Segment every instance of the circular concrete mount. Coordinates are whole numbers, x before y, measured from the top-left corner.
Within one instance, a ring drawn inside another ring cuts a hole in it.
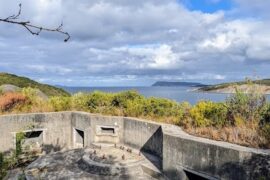
[[[140,165],[144,160],[142,157],[136,154],[127,152],[128,151],[117,149],[119,148],[110,147],[112,148],[100,149],[90,149],[89,148],[88,153],[84,154],[82,158],[80,167],[90,173],[95,174],[109,176],[114,176],[119,175],[130,174],[131,172],[135,172],[139,170],[141,168]],[[125,159],[122,159],[123,154],[125,157]]]

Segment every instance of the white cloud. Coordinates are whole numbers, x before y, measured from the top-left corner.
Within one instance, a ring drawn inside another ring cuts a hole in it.
[[[220,11],[213,13],[205,13],[198,11],[191,11],[175,0],[151,0],[147,1],[117,0],[112,1],[106,0],[99,1],[93,0],[82,0],[78,1],[72,0],[23,0],[22,18],[44,26],[55,27],[63,20],[64,24],[64,29],[71,33],[72,39],[67,44],[61,41],[62,36],[52,33],[45,33],[37,38],[32,36],[22,28],[0,23],[0,71],[7,71],[32,77],[47,82],[62,84],[88,84],[89,81],[102,82],[114,82],[128,80],[124,82],[149,82],[158,78],[203,80],[223,80],[244,77],[251,74],[254,69],[260,72],[261,76],[265,77],[269,76],[270,58],[269,50],[270,38],[270,25],[267,14],[269,10],[268,2],[259,0],[255,9],[248,5],[251,1],[235,0],[239,5],[238,13]],[[0,0],[0,17],[4,17],[16,12],[19,1],[10,1]],[[251,12],[259,9],[264,12],[255,17],[247,15],[237,16],[241,12]]]
[[[174,68],[177,66],[181,65],[179,59],[181,57],[179,57],[173,52],[171,47],[167,45],[161,45],[160,47],[156,49],[153,55],[153,62],[150,62],[149,66],[150,68],[165,69],[169,69]]]

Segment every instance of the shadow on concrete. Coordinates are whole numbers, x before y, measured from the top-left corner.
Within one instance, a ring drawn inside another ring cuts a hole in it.
[[[194,167],[192,171],[185,170],[185,169],[181,170],[173,169],[164,172],[169,178],[170,179],[174,180],[183,179],[183,180],[187,179],[191,180],[204,179],[219,179],[242,180],[266,180],[270,179],[270,157],[266,155],[254,155],[250,157],[252,158],[247,159],[240,163],[238,162],[225,163],[220,167],[208,166],[202,169],[203,168],[198,167]],[[208,170],[213,169],[212,172]],[[196,174],[193,172],[197,170]]]
[[[59,138],[57,138],[57,140],[56,145],[48,144],[43,144],[42,147],[42,151],[43,151],[47,154],[55,152],[60,151],[64,148],[65,148],[66,144],[65,143],[62,147],[59,142]]]
[[[247,179],[253,180],[254,179],[262,180],[266,180],[270,179],[270,157],[266,155],[252,155],[250,159],[245,160],[241,163],[226,163],[218,170],[218,174],[223,178],[228,179],[234,179],[238,180]]]
[[[188,170],[184,169],[180,170],[176,167],[166,171],[167,172],[162,172],[166,175],[169,175],[169,179],[188,179],[192,180],[201,179],[218,179],[223,178],[221,179],[243,180],[243,179],[248,180],[266,180],[270,179],[270,156],[257,154],[253,154],[250,158],[246,159],[242,162],[233,162],[225,163],[218,167],[214,165],[209,164],[209,166],[199,167],[193,166],[192,170]],[[161,172],[162,170],[162,166],[163,156],[162,158],[163,150],[163,136],[162,129],[160,126],[156,131],[148,140],[141,149],[142,152],[148,160],[152,162]],[[154,154],[156,158],[152,158]]]
[[[49,144],[47,145],[43,145],[42,147],[42,151],[43,151],[47,154],[54,152],[60,151],[61,150],[61,146],[57,145],[53,145]]]
[[[147,141],[142,147],[140,150],[147,159],[155,166],[160,170],[162,170],[163,151],[163,136],[162,127],[160,126]]]

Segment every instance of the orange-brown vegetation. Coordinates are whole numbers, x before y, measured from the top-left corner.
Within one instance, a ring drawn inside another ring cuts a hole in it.
[[[13,108],[17,106],[22,105],[27,102],[27,97],[22,94],[22,93],[21,93],[10,92],[6,93],[0,96],[0,110],[3,112],[9,111],[13,109]]]

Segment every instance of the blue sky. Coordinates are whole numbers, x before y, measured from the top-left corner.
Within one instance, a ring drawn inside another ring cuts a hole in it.
[[[158,80],[189,81],[207,83],[215,83],[242,80],[247,77],[256,78],[270,78],[270,1],[262,0],[162,0],[90,0],[16,0],[12,1],[0,0],[0,17],[6,17],[16,12],[19,2],[23,5],[21,20],[29,20],[35,24],[50,27],[56,27],[64,21],[64,30],[71,34],[71,40],[67,43],[63,43],[64,37],[59,34],[51,33],[42,33],[38,36],[32,36],[23,28],[8,24],[0,23],[0,72],[7,72],[29,77],[44,83],[72,86],[128,86],[149,85]]]
[[[208,13],[212,13],[218,11],[222,11],[220,10],[226,11],[231,10],[234,6],[233,2],[230,0],[180,0],[179,3],[184,3],[184,4],[188,9],[192,10],[196,10]]]

